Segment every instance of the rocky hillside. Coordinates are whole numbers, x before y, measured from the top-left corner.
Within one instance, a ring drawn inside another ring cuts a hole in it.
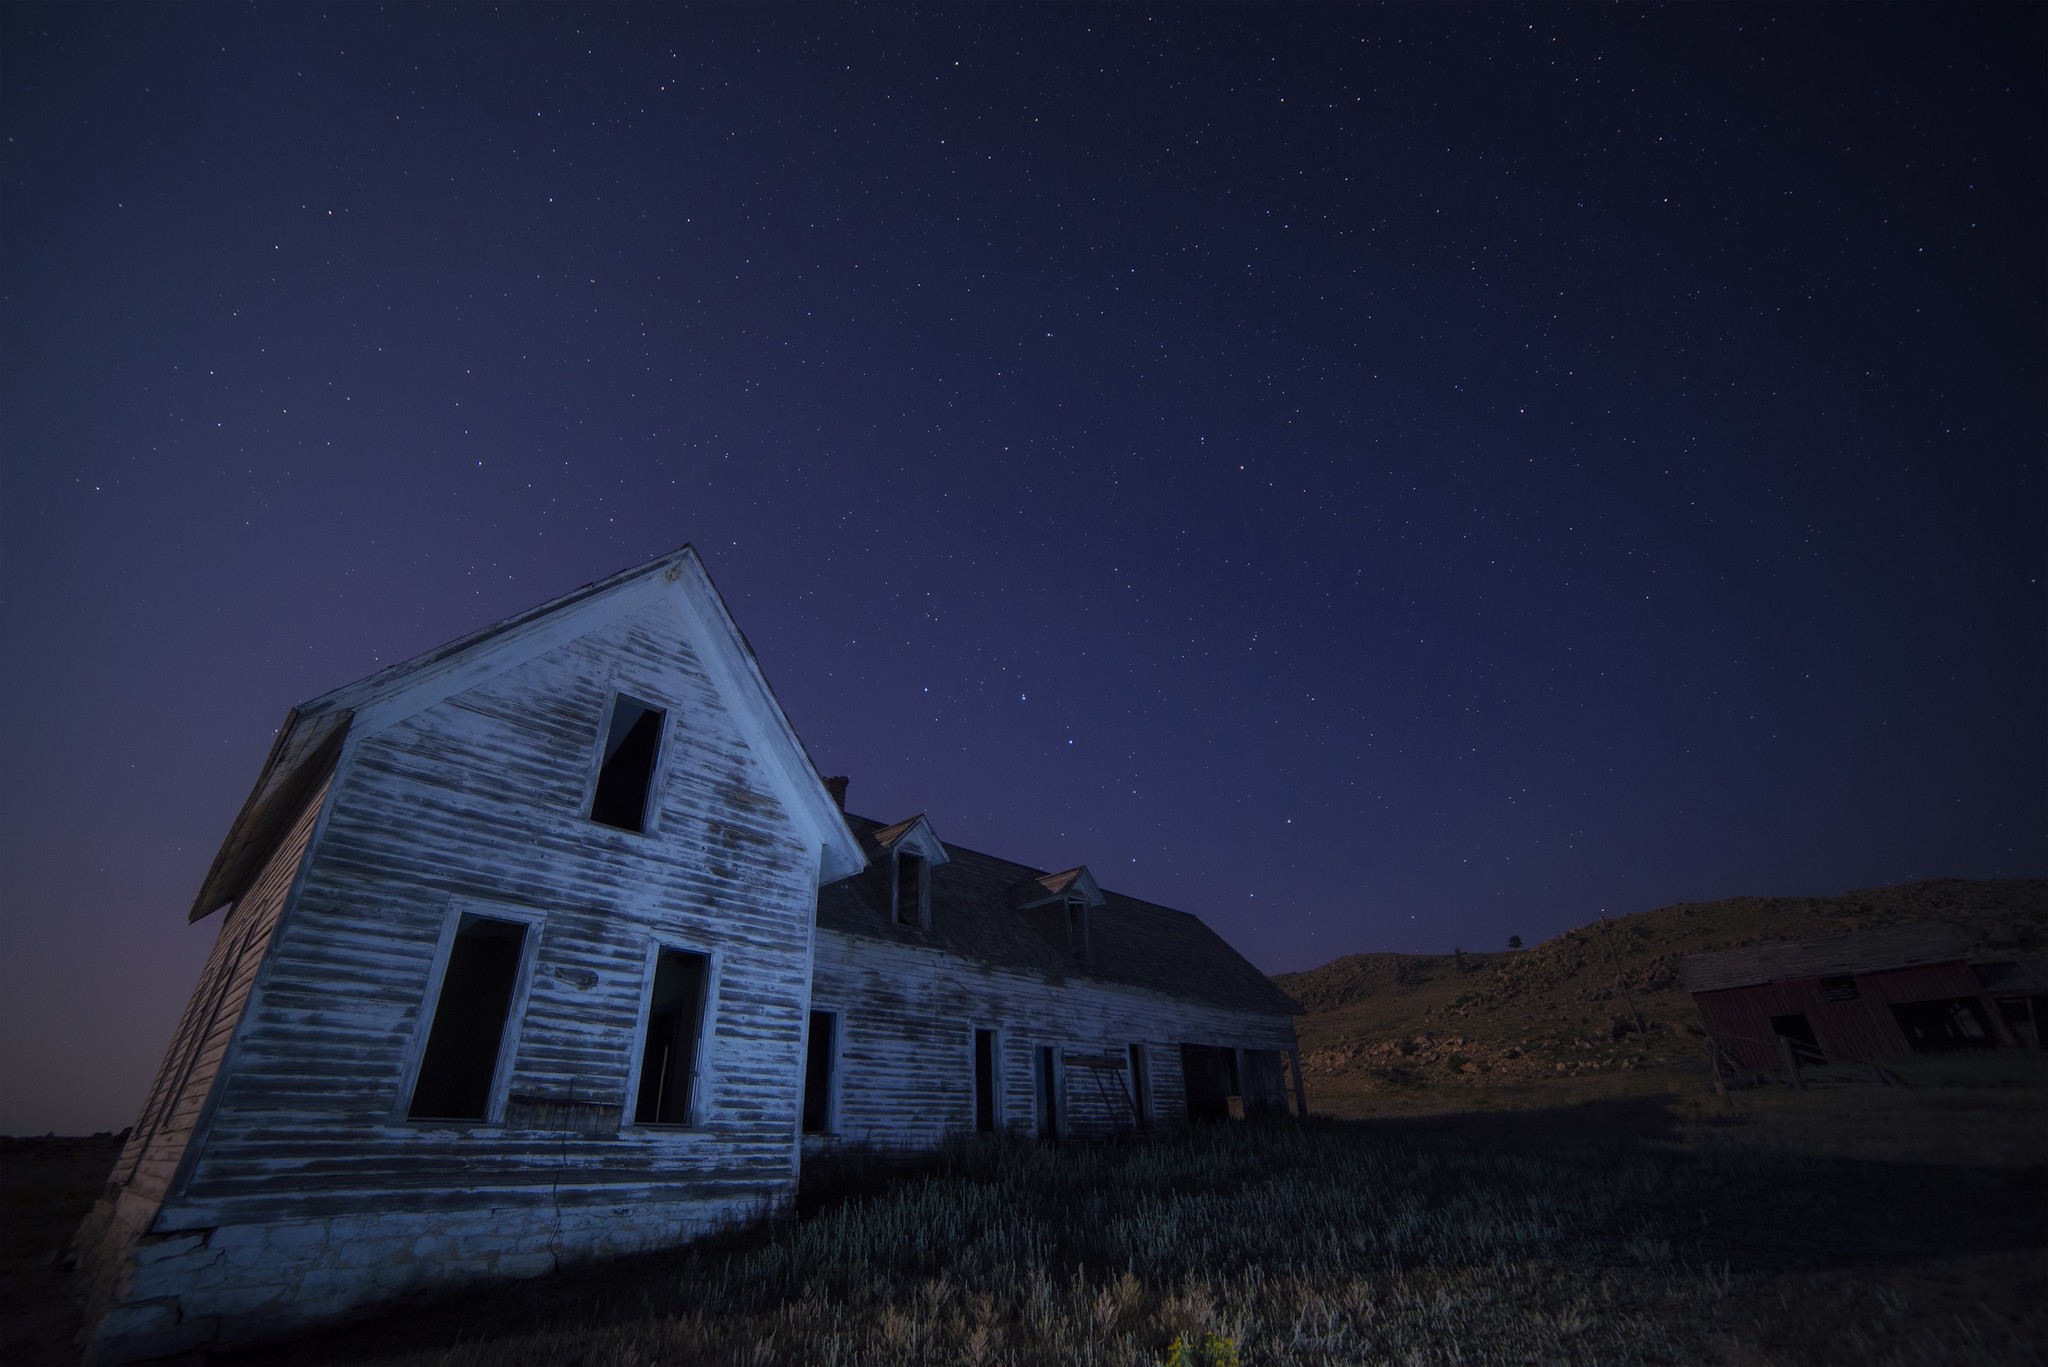
[[[1365,1087],[1522,1081],[1592,1070],[1684,1066],[1705,1061],[1695,1012],[1677,977],[1677,960],[1688,954],[1927,919],[1951,925],[1986,959],[2048,953],[2048,879],[1987,881],[1940,880],[1852,892],[1838,898],[1744,898],[1670,906],[1576,929],[1524,951],[1443,955],[1366,954],[1347,957],[1307,972],[1276,976],[1275,982],[1308,1009],[1300,1029],[1305,1074]]]

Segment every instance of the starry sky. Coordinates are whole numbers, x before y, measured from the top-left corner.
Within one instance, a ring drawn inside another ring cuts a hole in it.
[[[219,922],[184,922],[195,889],[290,705],[685,542],[696,544],[822,772],[850,774],[852,809],[886,820],[926,810],[942,837],[1197,912],[1268,972],[1367,950],[1495,949],[1611,914],[1735,894],[1824,894],[1920,877],[2048,874],[2044,275],[2042,7],[362,7],[18,5],[0,9],[3,664],[0,1132],[111,1130],[131,1121]]]

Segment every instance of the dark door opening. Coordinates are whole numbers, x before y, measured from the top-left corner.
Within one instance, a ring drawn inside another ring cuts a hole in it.
[[[412,1119],[485,1120],[527,932],[523,924],[465,914],[450,950],[428,1039],[408,1113]]]
[[[1231,1098],[1238,1097],[1235,1049],[1184,1043],[1181,1048],[1184,1089],[1190,1122],[1226,1121],[1232,1118]]]
[[[1288,1113],[1287,1092],[1283,1055],[1277,1051],[1247,1049],[1238,1054],[1241,1064],[1239,1079],[1243,1100],[1243,1110],[1246,1117],[1269,1116],[1283,1116]]]
[[[814,1010],[810,1015],[801,1127],[805,1133],[829,1133],[832,1129],[832,1093],[837,1053],[836,1027],[838,1022],[835,1013]]]
[[[1892,1004],[1890,1010],[1914,1052],[1933,1053],[1996,1047],[1996,1038],[1977,998],[1962,997],[1942,1000]]]
[[[1040,1046],[1037,1051],[1037,1089],[1039,1105],[1039,1136],[1046,1141],[1057,1143],[1060,1137],[1060,1122],[1059,1073],[1057,1053],[1055,1046]]]
[[[1151,1081],[1145,1045],[1133,1043],[1128,1046],[1129,1080],[1134,1126],[1139,1132],[1152,1130]]]
[[[1789,1042],[1797,1062],[1803,1066],[1816,1066],[1825,1063],[1825,1057],[1806,1015],[1800,1013],[1772,1017],[1771,1022],[1774,1035]]]
[[[997,1127],[996,1088],[996,1042],[995,1031],[988,1029],[976,1029],[974,1033],[974,1108],[975,1128],[978,1133],[994,1133]]]

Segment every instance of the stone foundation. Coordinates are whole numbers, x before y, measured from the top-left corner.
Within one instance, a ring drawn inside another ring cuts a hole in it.
[[[626,1206],[532,1207],[410,1214],[394,1212],[139,1235],[119,1227],[119,1210],[105,1211],[99,1224],[107,1240],[84,1268],[89,1281],[85,1363],[97,1367],[189,1351],[272,1340],[407,1295],[471,1283],[542,1276],[562,1265],[666,1248],[773,1214],[791,1203],[787,1190],[774,1200],[693,1201]]]

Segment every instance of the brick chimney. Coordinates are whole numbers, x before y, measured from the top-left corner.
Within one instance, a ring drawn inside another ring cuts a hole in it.
[[[847,776],[832,776],[823,779],[824,784],[842,812],[846,811],[846,798],[849,780]]]

